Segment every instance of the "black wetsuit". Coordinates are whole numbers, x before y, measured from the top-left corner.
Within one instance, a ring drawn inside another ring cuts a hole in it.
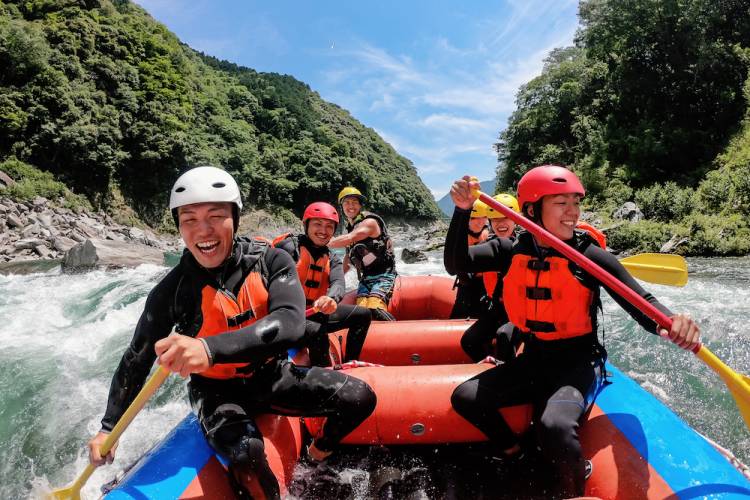
[[[571,262],[570,270],[595,296],[590,310],[592,329],[591,333],[563,340],[539,340],[533,335],[524,336],[524,352],[501,365],[484,372],[458,386],[452,396],[452,403],[457,412],[475,425],[502,449],[509,449],[517,443],[517,439],[499,412],[498,408],[527,403],[533,403],[535,425],[542,452],[557,473],[561,495],[574,496],[583,494],[585,483],[585,465],[577,432],[580,419],[590,407],[602,383],[603,363],[607,355],[597,338],[596,320],[600,286],[646,330],[656,334],[656,324],[639,310]],[[553,249],[539,248],[530,233],[522,231],[516,240],[494,239],[485,244],[468,248],[465,230],[470,212],[456,207],[446,241],[446,254],[452,257],[450,264],[456,271],[473,272],[494,270],[507,272],[514,254],[532,255],[541,259],[561,255]],[[576,231],[574,239],[567,242],[667,315],[672,313],[636,282],[614,256],[599,247],[587,233]]]
[[[330,259],[330,268],[328,288],[325,295],[335,300],[338,305],[336,311],[329,315],[317,313],[308,318],[305,323],[304,338],[301,345],[309,348],[311,363],[318,366],[331,366],[331,359],[329,353],[329,333],[348,328],[347,339],[347,346],[343,361],[358,360],[371,322],[371,314],[369,309],[357,305],[339,304],[345,293],[345,279],[341,259],[326,247],[316,247],[305,234],[296,235],[297,244],[306,248],[315,261],[327,252]],[[287,238],[275,245],[290,254],[296,262],[299,258],[299,251],[294,242],[294,238]]]
[[[487,269],[481,272],[498,273],[497,285],[491,296],[488,296],[482,279],[479,280],[481,284],[484,297],[480,300],[476,300],[476,321],[466,330],[461,339],[461,345],[463,349],[471,359],[478,362],[490,355],[499,360],[505,360],[513,356],[519,343],[519,333],[511,324],[507,324],[508,317],[502,302],[502,277],[507,269],[497,270],[497,263],[493,261],[486,261]],[[449,274],[465,274],[456,271],[454,247],[446,245],[444,249],[444,264]],[[490,242],[498,237],[492,234],[486,241],[473,246],[473,248],[492,244]],[[451,318],[455,317],[452,311]],[[457,305],[459,299],[457,294]]]
[[[449,272],[452,275],[457,275],[454,285],[457,290],[455,302],[449,317],[451,319],[479,318],[485,315],[488,311],[489,304],[486,299],[487,295],[481,273]],[[471,233],[474,238],[478,240],[486,229],[484,228],[478,233]],[[466,235],[470,232],[467,226]]]
[[[279,497],[279,487],[268,466],[263,449],[263,439],[253,419],[256,414],[266,412],[294,415],[327,416],[322,436],[316,443],[319,449],[328,450],[366,418],[375,408],[375,394],[366,383],[342,373],[316,367],[310,368],[298,367],[286,360],[286,351],[303,337],[304,297],[292,259],[283,251],[271,248],[262,252],[261,243],[238,237],[231,255],[220,269],[208,271],[200,266],[187,250],[181,260],[151,291],[131,342],[114,375],[102,427],[103,431],[110,431],[140,390],[156,358],[154,343],[170,334],[173,327],[185,335],[195,336],[201,327],[200,296],[204,285],[236,295],[247,275],[260,267],[267,280],[268,300],[268,315],[241,329],[204,338],[214,364],[234,362],[252,362],[253,377],[219,380],[192,374],[189,386],[190,399],[210,444],[230,461],[231,466],[255,471],[268,497]]]

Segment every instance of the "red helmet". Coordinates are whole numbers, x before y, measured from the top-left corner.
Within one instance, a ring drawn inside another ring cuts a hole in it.
[[[565,167],[553,165],[544,165],[533,168],[523,175],[518,184],[517,191],[518,197],[522,210],[526,203],[535,203],[544,196],[551,195],[571,193],[575,193],[585,196],[585,189],[576,175]]]
[[[337,210],[330,204],[323,202],[314,202],[305,209],[302,219],[304,225],[310,218],[319,218],[333,221],[338,227],[339,221],[339,216]]]

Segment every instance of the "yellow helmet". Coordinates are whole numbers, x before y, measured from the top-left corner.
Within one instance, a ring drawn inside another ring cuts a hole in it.
[[[362,194],[360,190],[356,188],[351,186],[347,186],[340,191],[338,195],[338,203],[341,204],[342,200],[347,197],[352,196],[357,198],[361,204],[365,204],[365,198]]]
[[[489,207],[483,202],[477,199],[472,206],[471,215],[472,218],[484,217],[488,217],[488,211]]]
[[[517,200],[514,196],[504,193],[496,195],[492,198],[510,208],[517,213],[520,212],[519,205]],[[500,212],[488,206],[487,209],[487,218],[492,219],[505,218],[505,216]]]

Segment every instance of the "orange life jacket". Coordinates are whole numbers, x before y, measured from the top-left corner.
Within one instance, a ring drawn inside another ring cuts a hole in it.
[[[468,232],[468,246],[470,247],[484,242],[488,239],[489,235],[489,229],[485,226],[481,231],[477,237]],[[474,278],[483,278],[483,273],[473,273]]]
[[[478,236],[473,236],[470,231],[468,234],[468,245],[473,246],[486,241],[489,236],[489,231],[486,227],[481,230]]]
[[[583,221],[579,221],[576,226],[577,229],[583,230],[589,233],[597,242],[602,249],[606,249],[606,236],[603,232],[591,225]]]
[[[203,320],[197,338],[203,338],[220,334],[247,326],[268,314],[268,291],[259,271],[254,270],[249,273],[245,279],[236,298],[226,291],[217,289],[207,285],[201,290],[201,309]],[[249,363],[223,363],[215,365],[200,373],[201,376],[217,379],[244,378],[252,376],[252,372],[248,371]]]
[[[296,260],[296,267],[299,279],[302,285],[306,301],[306,305],[309,306],[326,293],[330,284],[330,256],[329,252],[324,253],[315,261],[307,248],[299,243],[298,239],[290,233],[287,233],[274,238],[273,243],[274,246],[288,238],[292,238],[297,255]]]
[[[525,332],[532,332],[539,340],[554,340],[570,338],[585,335],[592,331],[591,307],[594,300],[594,293],[577,279],[569,269],[570,260],[555,255],[542,260],[528,255],[516,254],[512,259],[510,267],[504,279],[503,296],[505,307],[511,322]]]
[[[329,286],[330,266],[330,257],[328,253],[323,254],[317,260],[313,260],[313,258],[309,251],[304,246],[300,245],[299,250],[299,258],[296,266],[300,281],[302,285],[306,299],[307,305],[311,305],[318,297],[324,296],[327,291]]]
[[[492,298],[496,288],[499,278],[499,273],[495,272],[482,272],[482,277],[487,295]]]

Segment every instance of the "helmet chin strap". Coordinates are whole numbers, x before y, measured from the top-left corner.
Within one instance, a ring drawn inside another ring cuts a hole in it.
[[[533,210],[533,215],[529,213],[529,209],[525,210],[523,215],[527,217],[539,226],[545,229],[543,224],[541,215],[542,209],[542,199],[541,199],[531,204],[530,208]],[[532,241],[537,254],[538,255],[543,258],[547,254],[547,249],[543,247],[540,247],[535,237],[532,234]]]

